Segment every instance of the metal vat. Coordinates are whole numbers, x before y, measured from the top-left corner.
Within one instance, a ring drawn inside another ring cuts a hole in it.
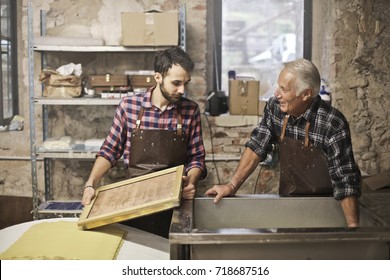
[[[331,197],[310,197],[282,198],[276,195],[241,195],[230,198],[225,198],[217,204],[213,203],[213,198],[196,198],[192,201],[183,201],[180,207],[175,209],[172,221],[169,238],[171,259],[285,259],[389,259],[390,227],[384,226],[378,221],[373,218],[365,208],[360,207],[360,228],[347,228],[340,203]]]

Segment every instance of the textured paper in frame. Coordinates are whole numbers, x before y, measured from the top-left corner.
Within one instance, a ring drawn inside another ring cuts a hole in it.
[[[95,197],[89,205],[85,206],[78,222],[78,226],[83,229],[90,229],[134,218],[151,214],[179,206],[181,195],[181,189],[184,166],[182,165],[176,167],[170,168],[135,178],[100,187],[96,190]]]

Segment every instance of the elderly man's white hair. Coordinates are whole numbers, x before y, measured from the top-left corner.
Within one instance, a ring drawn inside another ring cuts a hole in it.
[[[320,86],[321,80],[319,72],[316,66],[310,61],[304,58],[300,58],[286,63],[284,65],[283,70],[285,70],[297,77],[296,86],[296,91],[298,95],[304,91],[305,89],[310,88],[313,90],[313,98],[318,95],[320,90]]]

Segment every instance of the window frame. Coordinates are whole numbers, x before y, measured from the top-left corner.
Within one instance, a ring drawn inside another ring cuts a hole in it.
[[[9,124],[12,119],[15,115],[19,114],[19,110],[18,83],[18,65],[17,51],[18,47],[17,42],[17,3],[20,1],[8,0],[1,0],[6,2],[2,4],[9,5],[9,9],[10,13],[9,17],[10,33],[10,37],[6,37],[1,34],[1,40],[8,40],[10,45],[10,52],[7,54],[10,55],[10,60],[7,66],[11,69],[10,78],[10,86],[12,102],[11,103],[12,116],[8,117],[5,117],[4,112],[3,95],[4,97],[3,87],[3,67],[0,74],[0,81],[1,85],[0,90],[0,125],[4,126],[5,125]],[[3,66],[3,62],[1,62],[1,66]]]
[[[222,0],[208,0],[208,10],[212,11],[208,15],[207,21],[212,24],[212,32],[208,32],[209,36],[208,40],[210,45],[209,49],[213,55],[212,54],[213,64],[213,69],[209,69],[212,71],[212,87],[214,88],[208,90],[220,90],[221,85],[220,84],[221,79],[222,63]],[[304,0],[304,8],[303,31],[303,57],[311,61],[312,55],[312,22],[313,4],[313,0]]]

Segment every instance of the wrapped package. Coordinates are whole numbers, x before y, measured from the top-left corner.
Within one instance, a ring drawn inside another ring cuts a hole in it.
[[[49,69],[45,69],[40,72],[39,78],[40,82],[44,85],[43,95],[44,97],[61,98],[67,98],[78,97],[82,94],[81,79],[79,76],[73,75],[60,75],[58,71],[53,70]]]

